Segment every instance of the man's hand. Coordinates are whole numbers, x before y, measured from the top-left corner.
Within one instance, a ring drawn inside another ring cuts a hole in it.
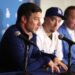
[[[54,57],[54,62],[55,64],[60,66],[61,67],[66,71],[68,70],[68,67],[60,60],[56,57],[55,59]]]
[[[54,62],[50,60],[50,63],[49,61],[48,66],[50,66],[53,73],[54,72],[60,72],[60,70],[58,66],[54,64]]]

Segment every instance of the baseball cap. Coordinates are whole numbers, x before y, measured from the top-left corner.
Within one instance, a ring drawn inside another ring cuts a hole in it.
[[[58,16],[62,18],[64,21],[65,18],[63,12],[60,8],[56,7],[52,7],[48,9],[47,10],[45,16],[45,17],[50,16]]]

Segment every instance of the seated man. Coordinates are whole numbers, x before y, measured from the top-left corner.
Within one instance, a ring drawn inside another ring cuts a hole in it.
[[[63,13],[61,9],[57,7],[50,7],[52,8],[47,9],[44,20],[43,24],[40,26],[36,33],[37,35],[37,45],[41,51],[42,51],[49,54],[54,54],[56,56],[52,62],[53,62],[58,65],[59,65],[64,68],[64,70],[68,71],[67,70],[67,66],[63,63],[61,61],[63,57],[62,48],[62,44],[60,39],[58,39],[59,32],[58,34],[57,29],[60,25],[61,20],[64,19]]]
[[[64,22],[58,30],[60,33],[61,34],[65,36],[67,38],[75,42],[75,6],[71,6],[67,7],[64,13],[65,18]],[[63,59],[64,63],[68,65],[68,59],[69,45],[71,43],[68,43],[65,41],[62,42],[63,47],[63,51],[64,57]],[[75,72],[75,45],[72,45],[71,48],[71,62],[70,60],[71,66],[70,64],[71,68],[69,69],[72,69],[70,70]]]
[[[0,58],[0,72],[18,72],[18,71],[20,72],[16,75],[26,75],[28,73],[30,75],[48,75],[51,73],[49,72],[44,69],[44,65],[49,65],[47,66],[52,67],[53,71],[59,72],[60,71],[58,67],[59,66],[57,66],[53,63],[51,61],[51,57],[52,59],[56,56],[51,55],[49,56],[42,54],[41,55],[37,47],[33,45],[30,41],[33,41],[35,44],[36,40],[36,34],[34,33],[38,28],[40,24],[40,20],[42,11],[38,6],[33,3],[25,3],[21,5],[18,10],[17,15],[17,19],[16,24],[13,25],[7,29],[2,38],[1,43]]]

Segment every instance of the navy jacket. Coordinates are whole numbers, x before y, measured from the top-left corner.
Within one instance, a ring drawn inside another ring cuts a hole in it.
[[[27,42],[20,38],[15,35],[16,30],[17,31],[20,31],[27,39],[28,37],[29,36],[25,34],[22,30],[19,24],[15,24],[17,25],[12,25],[12,26],[8,28],[3,36],[2,41],[1,39],[1,44],[0,57],[0,61],[1,59],[0,64],[0,70],[1,72],[5,72],[9,71],[7,72],[16,71],[24,71],[25,67],[25,59],[24,61],[25,57],[25,53]],[[28,60],[27,71],[32,74],[35,75],[36,75],[37,72],[37,75],[46,75],[49,73],[45,72],[44,74],[43,65],[47,64],[50,60],[50,56],[44,56],[40,55],[39,50],[37,47],[30,44],[29,43],[29,47]],[[33,38],[31,39],[35,44],[36,40],[36,36],[37,35],[33,34]]]

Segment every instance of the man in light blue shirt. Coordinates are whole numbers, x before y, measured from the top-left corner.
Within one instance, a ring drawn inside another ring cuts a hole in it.
[[[64,13],[65,18],[64,22],[58,30],[60,33],[61,34],[65,36],[67,38],[75,42],[75,6],[71,6],[67,7]],[[65,42],[67,41],[62,41],[63,49],[64,58],[63,59],[64,63],[68,65],[68,57],[69,47],[69,43]],[[71,48],[71,59],[70,64],[71,62],[70,67],[71,65],[71,71],[74,71],[75,73],[75,45],[72,45]],[[70,58],[69,57],[69,59],[70,59]]]

